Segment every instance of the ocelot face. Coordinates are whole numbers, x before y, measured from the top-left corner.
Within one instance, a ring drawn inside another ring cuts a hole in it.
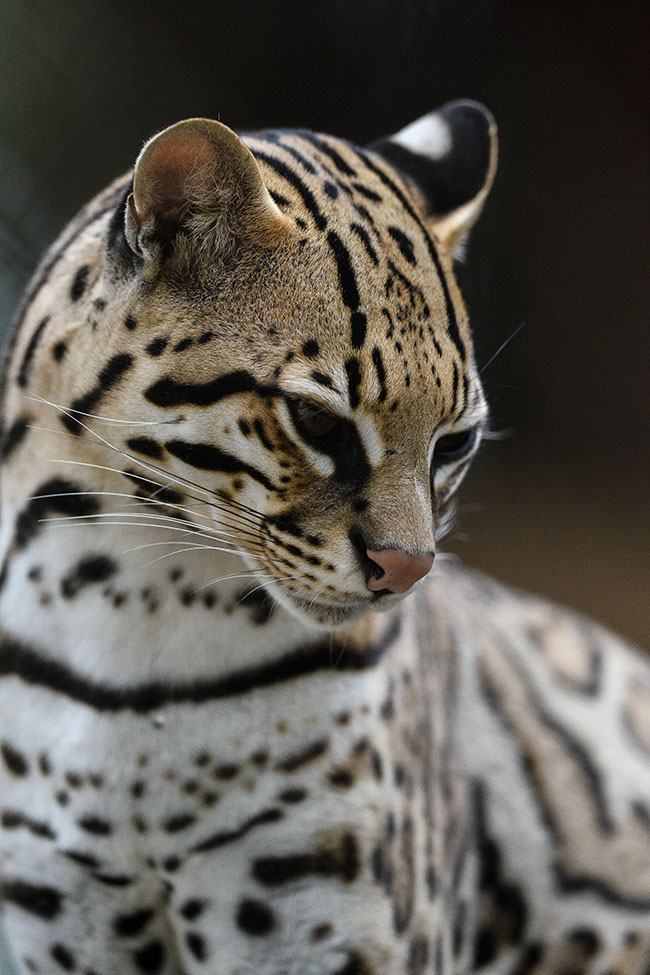
[[[199,527],[209,524],[244,553],[273,598],[313,624],[347,624],[369,608],[390,606],[430,571],[445,507],[478,445],[487,410],[474,364],[465,310],[453,277],[450,253],[479,210],[495,169],[492,122],[475,104],[458,103],[411,126],[367,152],[335,140],[302,132],[261,133],[246,140],[254,156],[229,129],[196,119],[165,131],[145,147],[136,166],[132,193],[126,203],[126,239],[136,265],[125,313],[139,325],[128,338],[143,346],[134,361],[130,382],[142,383],[142,400],[136,413],[148,434],[126,435],[122,449],[141,462],[173,477],[169,483],[198,507],[186,506],[186,515]],[[440,144],[428,157],[417,149],[435,137]],[[452,190],[455,161],[462,190]],[[441,189],[433,189],[438,169]]]

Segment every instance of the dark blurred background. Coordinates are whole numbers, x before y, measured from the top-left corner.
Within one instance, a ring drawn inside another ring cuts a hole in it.
[[[462,490],[457,531],[446,548],[503,579],[571,604],[644,644],[650,635],[647,578],[649,427],[647,364],[650,350],[648,322],[648,38],[646,4],[626,2],[474,0],[309,0],[214,2],[99,0],[63,2],[2,0],[0,26],[4,43],[1,91],[0,302],[5,339],[13,307],[40,252],[81,204],[132,163],[145,138],[183,116],[217,117],[238,130],[273,125],[308,126],[364,142],[398,128],[446,100],[463,96],[481,100],[492,109],[500,125],[501,161],[495,189],[471,241],[467,263],[459,271],[471,313],[495,428],[508,436],[487,445]],[[524,328],[492,363],[491,356],[523,321]]]

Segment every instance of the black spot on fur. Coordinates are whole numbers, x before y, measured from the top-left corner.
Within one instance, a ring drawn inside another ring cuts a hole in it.
[[[127,442],[128,449],[136,452],[159,460],[163,455],[163,450],[161,445],[156,441],[151,438],[145,437],[132,437]]]
[[[261,936],[268,934],[275,927],[275,920],[272,910],[263,902],[251,899],[245,899],[240,902],[237,912],[236,920],[238,928],[250,935]]]
[[[78,301],[83,295],[86,288],[87,280],[90,269],[89,265],[84,265],[79,267],[74,277],[70,290],[70,297],[73,302]]]
[[[63,902],[63,894],[53,886],[40,886],[19,880],[12,880],[6,879],[0,882],[0,897],[8,903],[14,904],[27,912],[39,917],[44,920],[53,920],[59,915]]]
[[[84,587],[104,581],[116,573],[118,569],[117,563],[107,556],[98,555],[83,557],[72,570],[61,582],[61,593],[67,599],[75,598]]]
[[[168,832],[173,833],[187,828],[196,822],[196,818],[193,814],[187,813],[172,816],[163,823],[163,828]]]
[[[66,342],[62,341],[58,341],[52,348],[52,353],[53,357],[57,362],[61,362],[65,356],[67,351],[67,346]]]
[[[307,790],[303,788],[291,788],[282,791],[278,795],[278,799],[289,804],[296,804],[305,800],[308,794]]]
[[[29,772],[29,764],[25,756],[14,746],[5,740],[0,745],[0,752],[7,768],[10,772],[17,776],[26,776]]]
[[[151,357],[156,357],[162,354],[168,343],[168,339],[159,337],[150,342],[146,347],[146,351]]]
[[[63,855],[74,862],[75,862],[92,869],[96,869],[100,866],[100,862],[94,855],[74,850],[63,850]]]
[[[198,899],[190,899],[183,904],[180,909],[181,914],[187,921],[194,921],[199,917],[206,907],[206,902]]]
[[[124,324],[127,329],[131,331],[135,330],[137,326],[137,320],[130,315],[127,315],[125,319]]]
[[[95,835],[105,836],[110,834],[112,830],[110,823],[99,816],[90,815],[84,817],[78,821],[79,827],[86,831]]]
[[[144,975],[157,975],[160,971],[164,963],[165,957],[165,950],[163,944],[158,941],[151,941],[133,954],[133,959],[140,972],[144,973]]]
[[[0,824],[6,829],[11,829],[23,827],[36,836],[48,839],[56,839],[56,834],[49,824],[34,819],[16,810],[3,810],[0,814]]]
[[[328,739],[322,739],[312,743],[302,750],[291,755],[280,762],[276,766],[279,771],[291,773],[323,755],[329,745]]]
[[[74,956],[70,950],[65,945],[58,943],[53,945],[50,952],[52,958],[57,961],[61,968],[69,972],[74,971],[76,966]]]
[[[318,342],[314,339],[310,339],[303,343],[302,351],[305,356],[309,358],[313,358],[317,356],[320,350]]]
[[[185,939],[188,948],[192,955],[199,961],[204,961],[207,957],[207,950],[205,940],[202,935],[196,932],[188,932]]]
[[[146,908],[131,913],[118,915],[115,919],[113,925],[113,929],[117,935],[130,937],[141,933],[154,915],[153,910]]]

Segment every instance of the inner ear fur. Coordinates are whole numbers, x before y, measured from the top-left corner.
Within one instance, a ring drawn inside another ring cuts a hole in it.
[[[461,245],[466,234],[478,217],[492,185],[496,171],[498,151],[497,126],[491,113],[480,103],[468,100],[457,100],[446,104],[435,111],[423,116],[393,135],[376,140],[368,148],[382,156],[400,174],[415,196],[427,226],[446,249],[452,253]]]
[[[264,183],[258,164],[249,149],[231,129],[219,122],[206,119],[189,119],[173,125],[154,137],[145,145],[136,162],[133,180],[133,192],[128,198],[125,216],[125,231],[128,242],[133,251],[146,259],[158,260],[172,249],[180,237],[194,248],[214,254],[229,250],[237,242],[246,239],[265,246],[274,244],[286,229],[286,220],[272,199]]]

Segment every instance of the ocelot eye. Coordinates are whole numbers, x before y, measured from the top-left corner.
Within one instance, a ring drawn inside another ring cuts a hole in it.
[[[291,400],[290,405],[291,414],[295,426],[299,433],[308,439],[315,438],[324,438],[335,431],[340,421],[337,415],[306,401],[298,400]]]
[[[470,452],[475,443],[478,431],[474,428],[454,433],[446,434],[440,437],[437,441],[434,448],[432,466],[441,466],[460,459]]]

